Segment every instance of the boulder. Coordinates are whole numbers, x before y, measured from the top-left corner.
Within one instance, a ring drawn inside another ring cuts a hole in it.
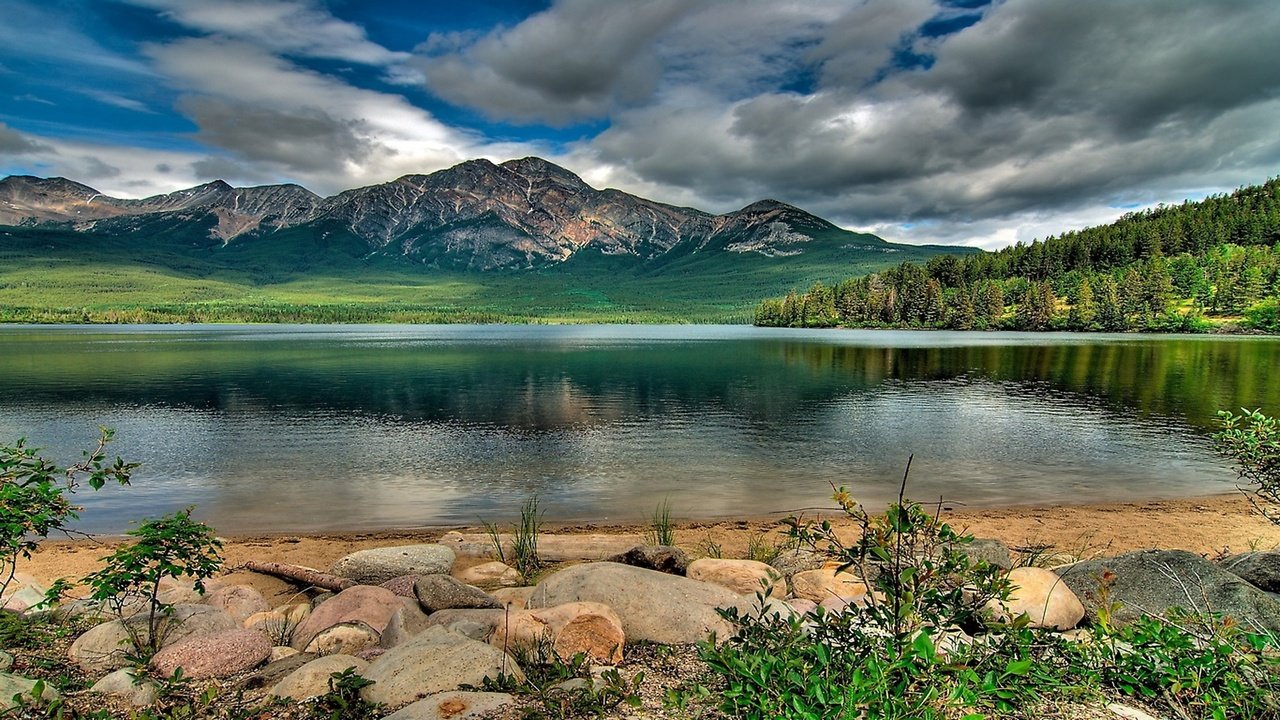
[[[207,605],[221,609],[231,615],[238,623],[242,623],[252,615],[270,610],[270,606],[260,592],[253,588],[245,585],[224,585],[206,594],[203,601]]]
[[[597,664],[616,665],[622,661],[622,650],[625,644],[625,635],[620,618],[609,606],[591,602],[574,602],[543,609],[527,610],[531,615],[550,629],[553,649],[560,658],[567,661],[581,652]]]
[[[105,694],[123,698],[134,707],[146,707],[155,703],[158,698],[158,688],[154,681],[147,679],[141,679],[136,677],[133,670],[128,668],[121,668],[105,676],[99,680],[89,689],[89,693]]]
[[[441,544],[421,544],[413,545],[367,549],[347,555],[333,564],[330,572],[363,584],[376,585],[400,576],[411,575],[447,574],[451,571],[455,556],[453,550]]]
[[[379,584],[379,587],[387,589],[400,596],[410,598],[416,598],[413,590],[419,576],[417,575],[403,575],[389,580]]]
[[[530,609],[545,608],[578,601],[601,603],[613,609],[620,619],[627,639],[631,641],[647,641],[671,645],[689,644],[706,639],[712,631],[720,638],[728,638],[733,632],[733,627],[716,613],[716,608],[736,605],[741,599],[740,595],[722,586],[650,570],[612,563],[602,562],[571,566],[551,575],[538,584],[528,603]]]
[[[524,681],[524,675],[515,660],[502,651],[486,643],[479,642],[441,627],[431,627],[404,643],[388,651],[370,663],[362,675],[375,683],[360,691],[367,701],[396,706],[411,702],[423,695],[457,689],[464,684],[479,687],[486,677],[496,679],[503,673],[520,681]]]
[[[994,599],[988,602],[987,608],[998,621],[1009,622],[1024,614],[1029,618],[1031,627],[1052,629],[1063,631],[1073,629],[1085,616],[1084,606],[1065,581],[1052,571],[1035,567],[1021,567],[1010,570],[1007,576],[1010,583],[1010,591],[1007,600]]]
[[[499,561],[491,561],[463,569],[455,572],[455,577],[462,582],[470,585],[511,587],[520,585],[521,579],[518,571]]]
[[[303,650],[318,655],[331,655],[338,654],[353,655],[364,650],[378,646],[382,635],[361,621],[353,621],[336,624],[322,630],[311,639]]]
[[[966,544],[960,546],[960,550],[974,562],[985,561],[990,565],[1004,569],[1010,569],[1014,566],[1010,549],[1006,543],[997,539],[977,538]]]
[[[292,647],[284,646],[273,646],[271,654],[268,658],[268,663],[273,663],[280,660],[300,654],[300,652]]]
[[[737,559],[701,558],[689,564],[686,575],[690,579],[721,585],[739,594],[748,595],[768,590],[771,595],[780,597],[786,594],[786,583],[781,573],[766,563],[753,560]]]
[[[1095,618],[1099,604],[1099,580],[1107,570],[1115,576],[1109,590],[1110,600],[1119,605],[1112,614],[1112,621],[1118,624],[1131,622],[1145,613],[1162,614],[1175,607],[1197,612],[1211,612],[1226,615],[1247,626],[1280,633],[1280,602],[1232,573],[1198,555],[1184,551],[1147,550],[1129,553],[1114,558],[1086,560],[1054,569],[1083,602],[1089,615]]]
[[[789,578],[800,572],[822,568],[826,561],[825,555],[806,548],[794,548],[781,551],[769,564],[781,573],[784,577]]]
[[[250,669],[264,662],[272,653],[272,644],[263,634],[253,630],[235,629],[212,634],[195,636],[161,649],[151,658],[151,665],[164,677],[171,676],[178,667],[182,668],[186,676],[194,679],[221,678]]]
[[[606,561],[677,575],[685,575],[689,566],[690,561],[686,553],[678,547],[660,545],[637,545],[622,553],[610,557]]]
[[[269,695],[297,700],[304,700],[324,695],[330,691],[329,682],[332,674],[355,668],[357,673],[363,672],[369,663],[350,655],[336,654],[317,658],[292,671],[270,689]]]
[[[494,609],[502,607],[502,603],[483,591],[444,574],[420,576],[414,586],[414,592],[422,609],[428,614],[445,609]]]
[[[145,616],[135,616],[123,621],[115,620],[98,625],[83,634],[73,642],[68,652],[71,661],[87,672],[93,674],[102,673],[122,667],[127,664],[126,656],[134,650],[125,623],[135,628],[140,637],[145,640],[147,620]],[[172,645],[192,637],[218,633],[239,628],[239,624],[228,614],[216,608],[203,605],[178,605],[173,608],[173,615],[162,624],[162,646]]]
[[[1255,551],[1229,556],[1218,563],[1222,568],[1243,579],[1261,590],[1272,593],[1280,593],[1280,552],[1272,551]]]
[[[519,586],[521,587],[501,588],[490,591],[490,595],[505,605],[510,605],[511,607],[523,609],[527,606],[529,600],[536,588],[533,586]]]
[[[504,693],[450,691],[431,695],[419,701],[410,704],[390,715],[386,716],[385,720],[470,720],[489,717],[514,705],[515,700],[511,695]]]
[[[367,585],[359,585],[344,590],[314,609],[309,616],[295,628],[290,644],[295,649],[305,650],[317,635],[326,629],[340,624],[361,623],[379,636],[390,622],[393,616],[402,606],[399,596],[384,588]]]
[[[788,602],[797,613],[802,614],[808,614],[813,612],[818,606],[818,604],[809,599],[801,598],[794,598],[788,601]]]
[[[28,577],[26,582],[18,583],[16,573],[15,578],[8,588],[0,605],[0,609],[21,613],[45,604],[48,588]]]
[[[541,534],[538,539],[538,551],[541,559],[548,562],[597,561],[622,553],[635,546],[644,543],[644,537],[637,534],[627,535],[592,534],[576,535],[557,535]],[[497,554],[489,535],[480,533],[464,534],[450,531],[442,537],[439,542],[455,551],[458,556],[496,558]],[[503,534],[499,537],[507,557],[511,557],[512,535]]]
[[[286,657],[272,660],[266,665],[253,672],[240,683],[239,687],[244,690],[255,690],[274,687],[279,682],[297,669],[317,658],[313,653],[296,653]]]
[[[34,694],[37,681],[8,673],[0,673],[0,712],[9,710],[32,702],[36,699]],[[38,698],[44,702],[51,702],[60,698],[60,694],[49,684],[45,684]],[[20,703],[15,703],[14,697],[17,697]]]
[[[829,598],[854,597],[867,594],[867,585],[858,579],[851,571],[837,572],[839,564],[829,563],[821,568],[799,572],[791,577],[791,581],[794,597],[810,600],[820,604]]]
[[[424,630],[428,625],[428,616],[421,608],[416,598],[400,597],[401,607],[394,613],[391,620],[381,634],[379,646],[385,648],[393,647]]]

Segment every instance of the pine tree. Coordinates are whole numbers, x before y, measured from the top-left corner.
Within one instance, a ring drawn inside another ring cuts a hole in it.
[[[1087,277],[1082,279],[1076,294],[1076,298],[1069,313],[1067,322],[1069,330],[1086,331],[1092,329],[1097,313],[1097,309],[1091,284]]]
[[[1127,319],[1120,306],[1117,287],[1115,282],[1110,276],[1101,276],[1098,280],[1098,289],[1096,295],[1096,311],[1095,322],[1101,330],[1109,332],[1120,332],[1128,329]]]
[[[968,288],[961,286],[955,293],[952,299],[951,311],[947,323],[949,328],[957,330],[972,330],[976,325],[976,317],[975,308],[972,296]]]

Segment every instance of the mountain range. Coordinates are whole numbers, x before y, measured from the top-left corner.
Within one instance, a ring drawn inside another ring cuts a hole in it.
[[[500,276],[537,274],[562,280],[559,285],[585,284],[592,293],[614,286],[703,279],[717,307],[746,309],[761,294],[957,249],[897,245],[870,234],[852,232],[786,203],[765,199],[724,215],[660,203],[613,189],[597,190],[568,170],[540,158],[528,157],[496,164],[479,158],[427,175],[407,175],[392,181],[321,197],[294,183],[236,188],[220,180],[176,192],[140,199],[117,199],[69,179],[11,175],[0,183],[0,256],[35,262],[56,258],[109,266],[136,265],[186,278],[228,278],[257,287],[295,281],[304,276],[357,278],[361,269],[437,279],[460,274],[483,285]]]

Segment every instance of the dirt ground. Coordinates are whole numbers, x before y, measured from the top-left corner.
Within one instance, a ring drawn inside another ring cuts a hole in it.
[[[1085,505],[1058,505],[944,509],[943,515],[955,528],[966,529],[977,537],[1001,539],[1013,547],[1041,550],[1064,562],[1083,557],[1112,555],[1141,548],[1183,549],[1211,556],[1280,546],[1280,530],[1256,514],[1242,496],[1235,494],[1186,499]],[[449,529],[480,533],[482,529],[473,527],[329,534],[225,537],[224,556],[228,573],[247,560],[275,561],[325,569],[342,556],[364,548],[433,541]],[[724,557],[744,557],[752,537],[773,543],[781,541],[780,517],[732,521],[677,521],[676,542],[693,557],[705,555],[711,544],[719,546]],[[58,577],[79,578],[99,568],[99,561],[120,539],[46,541],[31,560],[21,562],[19,569],[46,583]],[[545,533],[645,533],[644,525],[544,524]]]

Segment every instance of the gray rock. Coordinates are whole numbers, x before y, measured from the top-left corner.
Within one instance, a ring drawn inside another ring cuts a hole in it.
[[[502,672],[523,682],[524,675],[515,660],[502,651],[486,643],[476,641],[441,627],[432,627],[375,659],[362,675],[375,683],[361,690],[365,700],[397,706],[416,700],[421,695],[458,689],[461,684],[480,686],[485,677],[497,679]]]
[[[305,652],[321,655],[332,655],[339,654],[352,655],[378,645],[380,640],[380,634],[361,622],[355,621],[336,624],[327,628],[316,634],[304,648]]]
[[[731,590],[720,586],[654,571],[613,563],[601,562],[571,566],[553,574],[538,584],[528,603],[529,609],[550,607],[577,601],[597,602],[611,607],[620,617],[628,641],[647,641],[671,645],[689,644],[706,639],[714,631],[719,639],[729,638],[734,628],[716,613],[716,608],[736,605],[742,598]]]
[[[685,575],[690,562],[686,553],[678,547],[659,545],[637,545],[622,553],[610,557],[606,561],[677,575]]]
[[[266,661],[272,651],[272,642],[263,634],[255,630],[235,629],[212,634],[194,636],[163,648],[152,657],[151,664],[163,677],[171,676],[180,666],[186,676],[195,679],[226,677],[252,668]]]
[[[134,650],[125,622],[134,628],[141,639],[145,640],[147,621],[145,616],[137,615],[125,620],[115,620],[100,624],[83,634],[73,642],[68,652],[70,660],[90,674],[102,673],[122,667],[127,664],[126,656]],[[172,645],[191,637],[216,633],[239,628],[238,623],[228,614],[216,608],[203,605],[178,605],[173,607],[173,615],[161,625],[162,646]]]
[[[978,538],[960,548],[973,562],[984,561],[993,566],[1005,569],[1013,568],[1013,561],[1010,549],[1003,541],[996,539],[988,539]]]
[[[111,673],[98,680],[88,691],[92,693],[104,694],[125,698],[133,707],[146,707],[155,703],[158,698],[158,690],[155,681],[137,678],[131,668],[122,668]]]
[[[317,697],[330,692],[329,682],[332,675],[354,667],[357,673],[363,672],[368,665],[365,661],[349,655],[336,654],[315,659],[296,669],[271,688],[270,695],[301,700]]]
[[[299,653],[273,661],[256,671],[240,683],[239,687],[244,690],[254,690],[272,687],[297,669],[317,658],[314,654],[306,653]]]
[[[417,575],[403,575],[381,583],[378,586],[387,589],[400,596],[410,598],[415,598],[414,591],[414,587],[419,576]]]
[[[783,550],[769,563],[786,578],[790,578],[797,573],[821,568],[826,561],[826,557],[818,552],[804,548],[796,548],[788,550]]]
[[[1145,613],[1162,614],[1175,607],[1198,612],[1211,612],[1226,615],[1254,628],[1280,632],[1280,602],[1237,576],[1195,554],[1184,551],[1151,551],[1133,552],[1113,558],[1083,561],[1055,569],[1085,605],[1088,616],[1097,617],[1099,579],[1108,569],[1116,576],[1110,590],[1110,598],[1121,605],[1113,614],[1113,621],[1120,624],[1131,622]]]
[[[1280,552],[1270,551],[1254,551],[1231,556],[1226,558],[1219,563],[1221,567],[1234,574],[1262,590],[1272,593],[1280,593]]]
[[[35,700],[34,689],[38,681],[7,673],[0,673],[0,711],[4,711],[30,703]],[[39,698],[46,703],[59,699],[60,695],[51,685],[45,684]],[[20,696],[21,703],[14,703],[15,696]]]
[[[331,568],[331,573],[365,584],[376,585],[404,575],[449,574],[456,556],[452,550],[444,545],[434,544],[415,545],[378,548],[359,551],[339,559]]]
[[[513,705],[515,700],[511,695],[504,693],[450,691],[431,695],[409,705],[386,717],[385,720],[468,720],[488,717]]]
[[[429,614],[443,609],[496,609],[502,607],[502,603],[482,590],[466,584],[448,575],[438,574],[420,576],[414,586],[414,592],[423,611]]]
[[[532,586],[519,586],[521,587],[499,588],[490,592],[491,595],[504,605],[509,605],[515,608],[523,609],[527,607],[528,600],[536,589]]]

